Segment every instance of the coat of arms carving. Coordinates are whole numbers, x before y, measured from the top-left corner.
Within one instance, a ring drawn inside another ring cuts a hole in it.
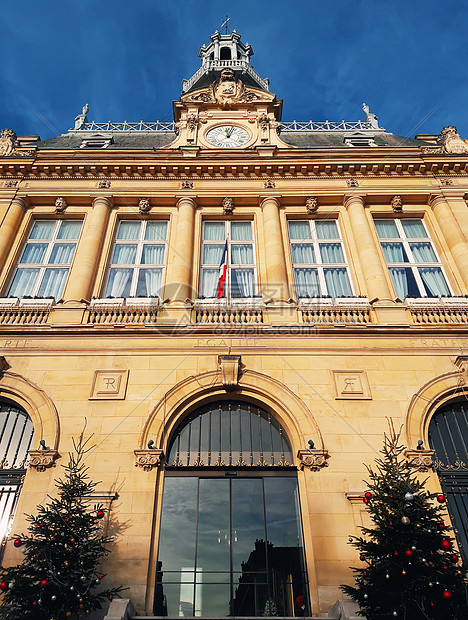
[[[17,137],[14,131],[10,129],[3,129],[0,133],[0,156],[8,156],[12,154],[15,148],[16,142]]]
[[[468,144],[466,140],[463,140],[457,132],[457,128],[454,126],[445,126],[440,133],[444,146],[446,152],[459,154],[468,152]]]
[[[242,103],[251,103],[259,101],[271,101],[275,97],[269,93],[262,94],[254,89],[249,88],[244,85],[242,81],[235,78],[234,70],[230,68],[226,68],[221,71],[219,80],[212,83],[210,87],[197,91],[192,94],[188,93],[182,97],[182,101],[186,101],[204,103],[216,103],[224,107],[230,107],[235,104]]]

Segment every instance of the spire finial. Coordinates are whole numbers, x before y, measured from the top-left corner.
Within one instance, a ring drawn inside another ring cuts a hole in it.
[[[225,20],[221,25],[221,29],[225,27],[226,29],[226,34],[228,34],[228,23],[230,20],[229,16],[227,14]]]

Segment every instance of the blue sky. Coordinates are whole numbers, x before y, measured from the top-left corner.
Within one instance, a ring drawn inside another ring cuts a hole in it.
[[[378,116],[381,126],[396,134],[413,137],[415,133],[438,133],[445,124],[455,124],[463,138],[468,138],[468,79],[467,44],[468,2],[420,0],[370,2],[337,0],[328,3],[302,0],[235,0],[181,0],[174,2],[158,0],[18,0],[11,2],[3,0],[1,10],[0,128],[9,127],[19,135],[39,133],[43,139],[66,132],[86,101],[90,106],[89,120],[101,121],[172,120],[172,101],[181,95],[181,79],[190,77],[200,65],[197,53],[200,45],[209,41],[209,35],[219,28],[226,14],[231,15],[231,24],[254,49],[252,64],[262,77],[269,77],[272,92],[284,100],[283,120],[356,120],[363,117],[362,104],[364,100]]]

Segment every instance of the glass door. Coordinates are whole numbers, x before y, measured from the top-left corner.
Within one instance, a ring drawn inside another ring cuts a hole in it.
[[[214,477],[170,475],[168,471],[166,476],[163,501],[154,614],[183,617],[194,616],[260,616],[267,615],[290,616],[303,615],[308,610],[306,581],[296,476],[231,477]]]

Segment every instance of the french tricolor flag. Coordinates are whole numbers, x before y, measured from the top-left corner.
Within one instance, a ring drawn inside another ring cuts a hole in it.
[[[217,300],[225,296],[225,286],[227,274],[227,257],[228,245],[226,241],[219,269],[219,275],[217,293]]]

